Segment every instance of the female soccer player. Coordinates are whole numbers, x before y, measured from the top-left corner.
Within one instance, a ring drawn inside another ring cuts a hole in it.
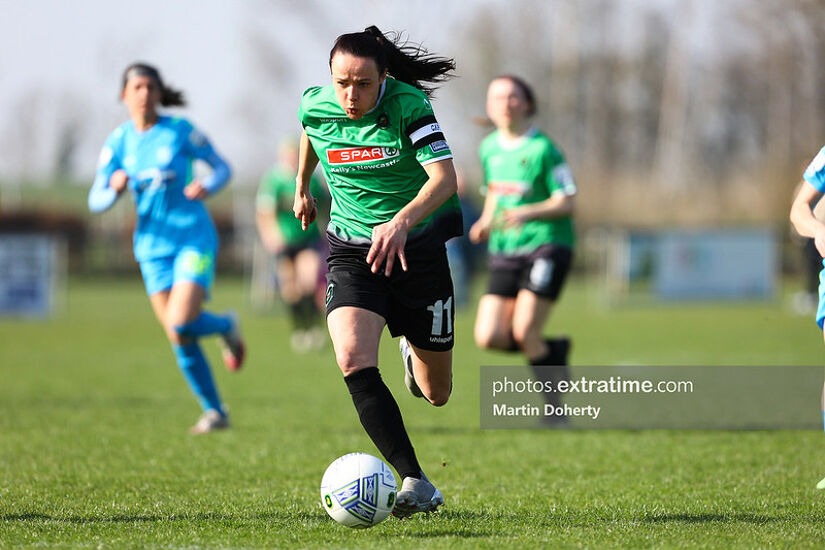
[[[199,343],[201,337],[215,333],[221,337],[224,361],[228,369],[234,371],[240,368],[245,353],[237,318],[233,313],[218,315],[201,309],[213,281],[217,242],[216,230],[202,200],[220,190],[230,178],[230,168],[205,137],[187,119],[160,115],[157,106],[181,106],[185,104],[182,93],[165,86],[158,71],[153,67],[140,62],[128,66],[122,77],[121,98],[129,111],[130,119],[112,132],[101,151],[95,180],[88,198],[89,209],[95,213],[103,212],[113,205],[124,190],[128,189],[136,205],[138,218],[134,234],[134,250],[152,306],[170,341],[179,366],[204,413],[190,431],[197,435],[229,427],[227,412],[220,399],[208,364]],[[193,177],[192,166],[196,159],[206,161],[213,170],[210,176],[202,180]]]
[[[825,147],[823,147],[815,157],[803,174],[803,181],[792,204],[790,215],[790,220],[800,236],[812,238],[820,256],[825,258],[825,224],[814,216],[813,210],[825,192]],[[820,272],[819,299],[815,319],[821,331],[825,322],[825,268]],[[823,413],[823,422],[825,426],[825,385],[823,391],[821,405]],[[817,484],[817,489],[825,489],[825,478]]]
[[[451,393],[454,301],[444,242],[462,231],[451,152],[433,112],[426,84],[443,81],[454,68],[454,60],[430,56],[420,47],[398,46],[372,25],[363,32],[339,35],[329,55],[332,85],[306,89],[298,113],[303,126],[294,210],[305,229],[316,217],[315,201],[309,188],[310,176],[320,159],[333,200],[327,232],[330,248],[328,283],[326,295],[327,320],[338,363],[365,431],[403,480],[394,514],[399,517],[436,510],[444,498],[422,472],[397,405],[377,370],[379,339],[386,324],[393,336],[400,336],[406,383],[411,392],[438,407],[446,403]]]
[[[289,308],[293,323],[292,346],[296,351],[306,351],[323,346],[327,337],[319,325],[320,315],[316,300],[316,291],[319,287],[322,239],[317,223],[313,222],[306,231],[302,231],[301,223],[296,219],[292,210],[294,201],[298,163],[298,140],[292,139],[281,143],[278,153],[278,164],[262,178],[256,201],[256,222],[260,238],[267,250],[277,257],[277,273],[280,293]],[[312,176],[310,190],[314,197],[325,197],[320,180]]]
[[[487,291],[480,301],[475,326],[475,340],[481,348],[523,352],[532,366],[566,365],[570,341],[565,338],[549,340],[543,338],[543,327],[560,293],[570,267],[574,242],[573,214],[576,189],[570,170],[557,146],[529,121],[537,111],[532,89],[521,79],[509,74],[492,79],[487,92],[487,114],[496,129],[480,145],[480,155],[484,173],[485,204],[479,220],[471,227],[469,236],[474,243],[489,240],[490,279]],[[566,369],[559,369],[552,378],[566,377]]]

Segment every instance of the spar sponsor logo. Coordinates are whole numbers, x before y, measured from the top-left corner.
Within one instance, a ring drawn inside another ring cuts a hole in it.
[[[530,191],[530,183],[526,181],[490,181],[488,184],[488,189],[494,193],[500,195],[513,196],[511,195],[524,196]]]
[[[352,164],[358,164],[366,162],[385,160],[400,156],[397,148],[388,147],[370,146],[368,147],[357,147],[334,149],[328,149],[327,152],[328,163],[332,166]]]

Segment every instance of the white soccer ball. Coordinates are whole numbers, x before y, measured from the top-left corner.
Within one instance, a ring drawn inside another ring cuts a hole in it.
[[[321,481],[320,494],[323,507],[332,518],[344,526],[355,528],[369,528],[383,521],[392,511],[395,504],[397,485],[395,477],[389,466],[377,457],[364,453],[357,452],[345,455],[332,462],[325,472]]]

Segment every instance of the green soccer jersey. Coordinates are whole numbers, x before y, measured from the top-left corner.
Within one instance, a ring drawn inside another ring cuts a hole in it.
[[[575,195],[576,188],[571,172],[562,153],[549,138],[535,128],[531,128],[525,136],[513,144],[502,143],[497,131],[487,136],[481,143],[480,156],[484,174],[483,192],[493,192],[496,197],[496,211],[489,239],[489,253],[497,255],[519,256],[529,254],[546,243],[573,247],[575,239],[572,216],[565,216],[560,218],[532,220],[513,228],[503,228],[497,223],[499,214],[503,209],[544,201],[555,194]]]
[[[302,228],[300,220],[296,219],[293,210],[296,187],[295,173],[280,167],[275,167],[262,177],[256,199],[257,210],[274,211],[276,222],[287,246],[303,246],[308,245],[319,240],[320,236],[318,225],[313,221],[305,232]],[[319,206],[325,203],[324,198],[325,194],[319,179],[313,176],[310,183],[310,189],[314,197],[319,198]]]
[[[387,76],[375,107],[358,120],[349,119],[336,100],[332,86],[310,88],[304,92],[298,114],[305,131],[323,167],[332,200],[328,232],[347,244],[361,247],[369,245],[374,227],[388,221],[415,197],[429,178],[422,165],[452,158],[452,154],[436,119],[426,94],[412,86]],[[457,195],[453,195],[432,214],[418,223],[408,234],[407,246],[415,246],[444,241],[462,233],[461,215]]]

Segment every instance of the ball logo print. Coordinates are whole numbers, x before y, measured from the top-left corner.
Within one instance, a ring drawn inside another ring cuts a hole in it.
[[[324,508],[331,517],[344,526],[355,528],[369,528],[383,521],[393,511],[397,487],[397,483],[390,467],[377,457],[364,453],[350,453],[335,460],[325,471],[321,484],[321,498]]]

